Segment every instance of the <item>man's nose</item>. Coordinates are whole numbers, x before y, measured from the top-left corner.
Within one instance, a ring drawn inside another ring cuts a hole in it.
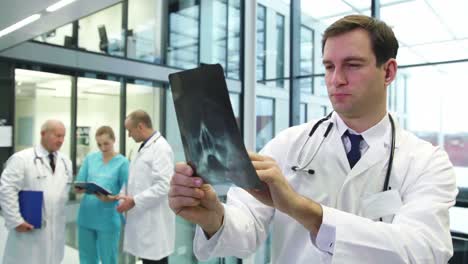
[[[346,76],[344,72],[341,68],[337,67],[336,67],[332,74],[332,84],[336,87],[338,87],[346,83]]]

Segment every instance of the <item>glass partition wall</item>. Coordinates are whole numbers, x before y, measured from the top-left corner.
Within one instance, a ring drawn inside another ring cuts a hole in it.
[[[97,12],[72,23],[63,26],[40,35],[34,41],[77,49],[81,51],[90,52],[125,58],[183,69],[193,68],[202,63],[218,63],[222,65],[228,78],[240,80],[241,64],[242,30],[241,25],[243,0],[127,0]],[[284,35],[284,24],[280,29]]]
[[[131,82],[127,82],[126,97],[127,95],[126,106],[126,116],[136,110],[144,110],[149,114],[152,120],[153,128],[157,131],[161,131],[164,135],[166,131],[162,131],[164,118],[163,119],[164,105],[164,88],[152,81],[135,80]],[[136,154],[141,143],[137,143],[132,139],[126,136],[126,155],[129,159],[133,159],[134,155]]]
[[[85,156],[91,152],[99,151],[95,138],[95,134],[97,129],[102,126],[109,126],[113,129],[116,136],[115,151],[119,152],[120,120],[120,97],[121,85],[120,81],[103,80],[83,77],[79,77],[77,81],[77,116],[76,121],[77,127],[76,166],[78,171]]]
[[[124,48],[122,24],[122,4],[118,4],[106,9],[105,9],[87,17],[83,18],[78,21],[78,47],[85,50],[95,52],[107,54],[114,56],[124,56]]]

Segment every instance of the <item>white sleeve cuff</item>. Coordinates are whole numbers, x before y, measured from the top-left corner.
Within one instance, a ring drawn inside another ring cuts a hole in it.
[[[196,227],[193,246],[193,250],[198,260],[204,261],[212,257],[212,253],[215,251],[215,247],[217,246],[225,225],[225,219],[223,219],[222,225],[216,233],[212,237],[208,238],[205,233],[201,227],[197,225]]]
[[[220,228],[212,237],[208,238],[207,237],[205,233],[201,227],[197,225],[196,227],[195,236],[198,242],[202,243],[203,247],[214,248],[214,247],[219,239],[220,236],[222,232],[224,225],[224,221],[223,224]]]
[[[336,238],[336,224],[335,217],[333,217],[333,213],[331,211],[328,207],[322,205],[323,213],[322,223],[316,237],[311,233],[311,240],[314,245],[321,250],[332,254],[334,253],[334,249]]]
[[[9,221],[5,221],[5,225],[7,229],[12,230],[14,229],[23,223],[26,222],[22,217],[18,217],[20,218],[16,218],[13,220]]]

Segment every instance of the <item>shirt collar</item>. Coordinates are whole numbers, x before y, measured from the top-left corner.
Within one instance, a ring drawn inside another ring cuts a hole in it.
[[[37,147],[37,155],[40,157],[48,157],[49,153],[43,146],[44,145],[40,144]],[[57,156],[57,152],[52,152],[55,158]]]
[[[158,132],[155,130],[150,137],[149,137],[145,140],[143,142],[141,146],[142,149],[150,139],[154,137],[154,134],[155,136]]]
[[[360,133],[365,141],[369,146],[385,144],[388,144],[390,141],[389,137],[385,136],[390,132],[390,121],[387,112],[382,119],[378,123],[372,127],[361,133]],[[337,130],[340,136],[344,134],[346,130],[350,130],[353,134],[359,134],[347,126],[338,114],[333,113]],[[382,143],[382,136],[385,139]]]

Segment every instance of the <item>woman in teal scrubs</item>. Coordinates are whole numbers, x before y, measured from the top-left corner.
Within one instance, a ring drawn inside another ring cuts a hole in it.
[[[123,217],[116,211],[117,201],[114,196],[118,194],[127,181],[129,164],[128,159],[120,154],[116,153],[114,149],[115,137],[113,130],[107,126],[101,126],[96,133],[96,141],[100,150],[101,151],[88,154],[83,162],[76,180],[81,181],[94,182],[112,192],[112,195],[106,196],[98,194],[85,194],[81,201],[77,219],[79,247],[80,264],[98,264],[100,260],[102,264],[116,264],[118,261],[118,250],[120,235],[121,224]],[[75,192],[82,193],[86,191],[75,187]]]

